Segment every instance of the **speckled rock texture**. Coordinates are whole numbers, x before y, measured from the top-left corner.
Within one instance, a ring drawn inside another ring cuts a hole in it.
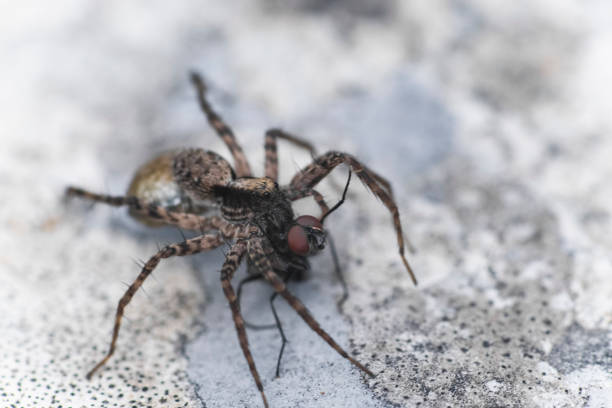
[[[0,407],[258,407],[262,404],[240,348],[218,276],[225,250],[162,262],[127,309],[115,356],[90,382],[84,375],[107,351],[117,301],[138,273],[139,265],[165,243],[183,240],[174,228],[149,229],[132,220],[123,209],[62,200],[63,189],[70,184],[121,195],[138,165],[167,148],[201,146],[229,157],[228,151],[203,119],[186,76],[195,68],[208,80],[214,105],[236,132],[256,174],[263,174],[263,131],[279,126],[307,138],[321,151],[332,149],[350,152],[391,180],[407,235],[417,251],[408,255],[420,281],[414,288],[400,261],[388,211],[357,182],[352,183],[347,203],[328,220],[351,296],[340,310],[336,304],[342,292],[328,252],[314,258],[309,278],[289,285],[336,340],[377,374],[367,379],[314,334],[282,300],[276,304],[288,341],[279,378],[274,377],[280,340],[277,330],[249,330],[250,343],[271,407],[612,407],[612,122],[609,92],[612,79],[612,7],[609,2],[472,0],[413,2],[322,1],[152,2],[87,2],[63,0],[44,5],[29,1],[0,5],[0,50],[4,59],[0,81],[0,247]],[[255,282],[244,287],[243,310],[247,322],[271,324],[270,287]],[[304,152],[281,144],[281,183],[311,160]],[[339,199],[347,171],[338,169],[321,188],[329,203]],[[295,203],[298,214],[317,213],[312,202]]]

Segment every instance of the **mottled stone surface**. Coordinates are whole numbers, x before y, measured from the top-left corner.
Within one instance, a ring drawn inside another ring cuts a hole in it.
[[[158,243],[182,240],[178,230],[141,228],[121,210],[61,201],[64,186],[74,184],[103,192],[122,193],[138,165],[164,149],[183,146],[202,146],[228,157],[228,152],[202,119],[186,76],[197,68],[209,81],[213,103],[236,131],[257,175],[263,168],[263,131],[277,125],[308,138],[322,151],[333,148],[353,153],[391,179],[408,238],[418,250],[409,256],[420,282],[413,287],[399,259],[388,212],[355,181],[347,203],[329,220],[351,296],[341,311],[335,306],[341,290],[328,253],[314,259],[310,279],[290,285],[328,332],[378,375],[366,379],[314,334],[284,302],[277,305],[289,341],[278,380],[274,375],[280,339],[276,330],[249,331],[251,346],[272,407],[443,407],[447,406],[612,407],[612,184],[612,145],[609,89],[612,82],[612,9],[608,2],[536,1],[509,2],[484,0],[409,2],[323,1],[195,2],[77,2],[65,0],[43,9],[36,4],[0,7],[0,50],[6,61],[0,79],[0,192],[0,314],[0,407],[261,406],[261,401],[241,352],[218,276],[224,251],[163,262],[128,308],[116,354],[101,374],[88,382],[83,376],[107,349],[116,302],[138,271],[138,263],[155,253]],[[248,322],[270,323],[269,288],[258,282],[246,287],[243,309]],[[307,154],[282,144],[280,148],[282,182],[310,160]],[[340,169],[322,189],[330,203],[339,198],[346,172]],[[314,213],[311,203],[297,203],[296,212]]]

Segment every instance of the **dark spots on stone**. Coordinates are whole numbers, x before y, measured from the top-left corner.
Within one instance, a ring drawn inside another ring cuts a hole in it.
[[[550,364],[562,374],[566,374],[589,365],[596,365],[601,367],[608,372],[612,371],[612,352],[609,348],[608,331],[601,329],[595,329],[589,330],[584,328],[578,324],[574,323],[566,329],[565,333],[561,340],[553,346],[547,360]]]
[[[506,344],[510,343],[511,339],[510,337],[502,337],[501,339],[504,344]]]
[[[486,340],[482,342],[482,346],[486,348],[490,347],[491,345],[492,344],[488,341]]]
[[[466,373],[462,370],[457,370],[454,372],[454,376],[447,390],[455,397],[461,399],[466,393],[466,389],[471,382],[472,376]]]
[[[507,283],[506,283],[502,281],[498,281],[495,286],[496,289],[500,291],[504,290],[508,287]]]

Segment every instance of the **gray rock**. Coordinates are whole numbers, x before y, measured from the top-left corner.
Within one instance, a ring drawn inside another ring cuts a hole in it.
[[[224,251],[163,262],[128,308],[115,356],[91,382],[83,377],[108,347],[116,303],[139,269],[137,263],[155,253],[158,244],[183,239],[174,229],[149,230],[136,224],[121,210],[61,201],[62,190],[69,184],[121,195],[137,165],[165,148],[198,145],[228,156],[227,150],[203,121],[187,79],[188,70],[199,69],[210,84],[213,103],[235,130],[257,174],[263,171],[263,131],[275,125],[309,138],[318,148],[350,151],[391,180],[407,234],[417,251],[409,255],[420,285],[412,285],[399,259],[389,213],[355,181],[346,204],[329,220],[351,296],[341,310],[335,305],[341,291],[328,253],[314,258],[310,279],[289,285],[336,340],[377,374],[368,380],[315,335],[284,302],[277,303],[288,341],[280,378],[273,378],[280,339],[276,330],[249,331],[250,342],[271,406],[329,407],[496,406],[537,407],[612,407],[612,240],[610,236],[612,126],[609,111],[611,12],[608,3],[532,2],[389,2],[378,7],[361,2],[267,2],[135,4],[55,2],[47,9],[2,7],[0,49],[6,61],[1,78],[0,221],[0,332],[0,407],[192,406],[196,407],[261,406],[261,401],[241,352],[218,275]],[[270,323],[269,287],[259,283],[246,287],[243,309],[248,322]],[[311,160],[309,156],[281,144],[281,182]],[[339,199],[346,172],[339,170],[321,188],[330,202]],[[314,213],[313,204],[299,202],[296,212]]]

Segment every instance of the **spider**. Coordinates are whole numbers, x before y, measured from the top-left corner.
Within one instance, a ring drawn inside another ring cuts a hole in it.
[[[289,184],[281,187],[277,184],[278,173],[277,140],[282,139],[309,150],[314,155],[314,148],[307,142],[279,129],[268,130],[265,135],[265,177],[253,177],[249,164],[231,129],[213,109],[206,97],[206,86],[198,73],[191,73],[191,81],[196,90],[198,102],[210,125],[229,148],[235,164],[235,169],[217,153],[196,148],[169,151],[161,154],[140,167],[136,173],[125,196],[114,196],[94,193],[77,187],[67,187],[66,197],[77,197],[114,206],[126,206],[132,216],[150,226],[173,225],[186,230],[199,231],[200,235],[162,248],[143,265],[140,273],[121,298],[117,306],[111,342],[107,353],[87,374],[88,380],[106,363],[114,353],[124,311],[136,292],[162,259],[199,253],[230,243],[220,274],[222,288],[230,306],[240,345],[265,407],[269,407],[264,391],[263,385],[250,350],[244,321],[232,282],[234,274],[245,257],[248,266],[269,283],[316,333],[343,357],[369,376],[375,376],[371,371],[347,353],[319,324],[300,300],[287,289],[286,282],[291,275],[305,272],[308,267],[307,257],[315,254],[325,248],[327,233],[323,226],[324,219],[344,201],[348,181],[341,201],[330,209],[315,186],[338,165],[345,164],[383,203],[391,213],[395,230],[401,259],[416,286],[416,279],[404,254],[405,245],[399,214],[389,182],[347,153],[331,151],[319,156],[295,175]],[[321,211],[321,216],[304,215],[296,217],[292,209],[292,201],[313,196]],[[211,202],[219,207],[220,215],[202,215]]]

